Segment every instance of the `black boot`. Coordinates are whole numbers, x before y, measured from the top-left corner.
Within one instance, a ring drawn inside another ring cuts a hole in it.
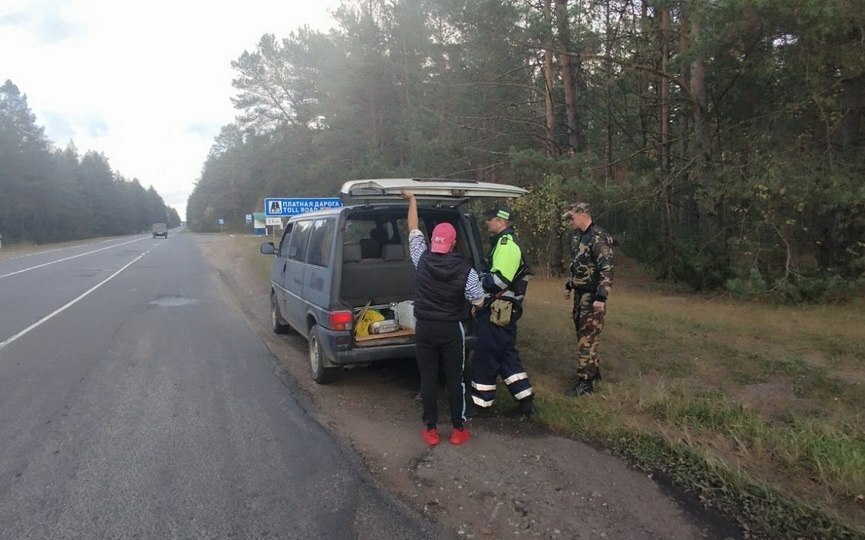
[[[466,413],[465,414],[467,419],[492,418],[496,416],[495,410],[491,407],[481,407],[477,405],[473,404],[469,404],[466,409]]]
[[[581,396],[585,394],[592,393],[594,389],[592,380],[580,378],[575,385],[570,388],[566,390],[564,394],[569,397],[577,397]]]
[[[533,404],[534,395],[529,395],[529,396],[519,401],[517,407],[505,414],[510,418],[517,418],[522,417],[528,419],[535,415],[535,410]]]

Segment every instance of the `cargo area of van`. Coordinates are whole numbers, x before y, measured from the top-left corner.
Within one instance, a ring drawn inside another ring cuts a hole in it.
[[[412,342],[414,335],[413,299],[415,287],[415,269],[403,243],[382,243],[378,240],[364,238],[357,242],[351,242],[343,245],[343,259],[340,290],[342,300],[352,307],[354,344],[359,347]]]

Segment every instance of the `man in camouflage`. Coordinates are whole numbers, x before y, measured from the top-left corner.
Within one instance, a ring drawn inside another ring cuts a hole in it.
[[[578,202],[573,204],[563,216],[570,224],[574,232],[572,243],[572,258],[569,278],[565,285],[565,298],[569,298],[573,290],[574,295],[573,316],[578,342],[578,357],[577,382],[564,393],[568,396],[574,397],[593,392],[594,388],[593,383],[601,379],[597,353],[600,334],[603,328],[606,311],[606,302],[611,289],[613,278],[613,257],[612,240],[609,234],[594,223],[591,216],[588,203]]]

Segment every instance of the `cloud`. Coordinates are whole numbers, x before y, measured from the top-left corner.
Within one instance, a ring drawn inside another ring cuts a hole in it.
[[[82,32],[82,28],[63,13],[62,3],[48,0],[40,2],[25,2],[6,6],[4,11],[0,13],[0,27],[14,27],[29,33],[35,37],[41,44],[54,45],[79,36]]]
[[[187,133],[210,140],[220,133],[221,126],[217,124],[209,123],[195,122],[188,125],[186,129]]]
[[[71,115],[67,113],[50,110],[41,112],[42,120],[47,138],[56,144],[64,145],[71,139],[75,139],[84,132],[88,137],[94,138],[107,137],[110,131],[108,122],[102,116],[95,114]]]
[[[34,29],[37,36],[44,44],[57,44],[66,41],[79,35],[80,29],[76,26],[58,15],[49,13],[42,16]]]
[[[46,136],[53,142],[59,144],[64,144],[75,137],[76,131],[70,123],[66,114],[53,111],[44,111],[42,114]]]
[[[109,133],[109,126],[107,121],[101,116],[94,114],[89,114],[80,118],[79,123],[88,136],[96,138],[101,137],[106,137]]]
[[[29,20],[26,14],[19,11],[4,14],[0,14],[0,28],[5,27],[15,27],[26,26]]]

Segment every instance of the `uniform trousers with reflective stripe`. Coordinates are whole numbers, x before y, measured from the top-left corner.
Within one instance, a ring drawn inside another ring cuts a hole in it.
[[[444,374],[448,395],[452,426],[462,428],[465,418],[465,388],[463,378],[465,362],[465,336],[462,323],[458,321],[441,321],[418,319],[416,323],[415,335],[416,347],[416,358],[421,380],[421,396],[423,404],[423,421],[428,428],[437,425],[437,384],[440,367]]]
[[[477,313],[476,337],[473,361],[471,392],[472,402],[477,406],[486,408],[493,405],[495,398],[497,376],[501,376],[509,391],[515,399],[522,400],[532,395],[533,391],[520,359],[516,346],[516,320],[505,326],[494,325],[489,321],[490,309],[484,309]]]

